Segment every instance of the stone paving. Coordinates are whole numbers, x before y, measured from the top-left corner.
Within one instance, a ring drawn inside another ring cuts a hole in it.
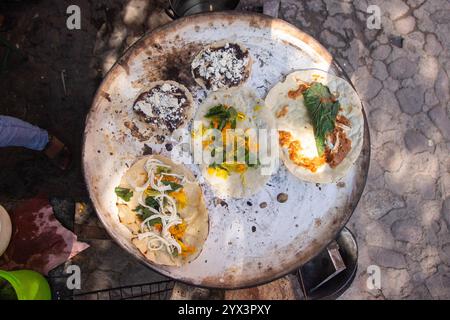
[[[281,0],[272,2],[267,12],[278,12],[279,16],[315,37],[329,50],[351,78],[365,106],[372,139],[372,159],[366,190],[348,226],[356,235],[359,246],[359,271],[352,286],[341,299],[450,299],[450,84],[450,2],[446,0],[371,0],[354,1],[320,0],[313,1]],[[54,1],[7,7],[12,15],[20,17],[15,28],[7,38],[29,54],[28,62],[20,63],[0,79],[0,113],[18,116],[61,134],[77,155],[80,151],[83,122],[93,94],[101,78],[122,52],[145,32],[169,21],[160,8],[163,1],[130,0],[124,1],[77,1],[83,12],[82,30],[74,32],[65,28],[65,10],[71,1]],[[43,159],[31,151],[11,150],[7,152],[0,151],[0,162],[5,169],[0,172],[2,190],[0,200],[9,209],[19,200],[39,192],[83,202],[87,198],[79,163],[65,176],[59,176]],[[84,267],[84,279],[90,290],[153,280],[161,277],[133,261],[107,237],[95,217],[91,217],[90,226],[81,233],[89,231],[92,247],[76,261]],[[376,5],[382,10],[381,30],[371,30],[367,27],[368,5]],[[367,286],[367,267],[377,265],[381,270],[381,290],[369,290]],[[246,0],[240,6],[259,7],[264,1]],[[68,92],[62,90],[60,72],[65,69]]]
[[[356,234],[360,251],[358,276],[350,290],[344,295],[344,299],[366,298],[389,299],[450,298],[450,119],[449,71],[450,67],[450,1],[335,1],[281,1],[281,16],[317,38],[336,58],[350,76],[364,103],[368,117],[372,141],[372,159],[368,182],[362,199],[349,224],[350,229]],[[382,12],[382,30],[368,30],[367,25],[367,5],[378,5]],[[381,269],[381,290],[367,290],[367,269],[368,265],[378,265]]]

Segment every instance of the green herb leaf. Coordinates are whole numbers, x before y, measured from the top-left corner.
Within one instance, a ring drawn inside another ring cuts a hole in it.
[[[218,130],[221,131],[222,131],[225,126],[226,126],[227,120],[226,118],[222,118],[218,127]]]
[[[319,83],[315,82],[303,93],[304,103],[307,109],[313,125],[317,148],[319,156],[322,156],[325,150],[325,143],[326,135],[334,130],[336,117],[340,108],[340,104],[331,93],[328,87]]]
[[[153,226],[157,224],[162,224],[162,222],[161,218],[155,218],[157,219],[153,219],[147,222],[148,225]]]
[[[207,118],[219,118],[223,117],[227,115],[227,110],[225,106],[223,105],[218,105],[209,109],[205,116]]]
[[[155,214],[147,208],[140,205],[139,205],[132,211],[134,211],[139,215],[142,220],[143,221]],[[161,218],[158,218],[148,221],[148,225],[152,226],[159,223],[160,224],[162,224]]]
[[[220,121],[219,122],[218,130],[222,131],[222,130],[226,125],[229,121],[231,124],[231,128],[235,129],[237,121],[238,113],[234,107],[226,107],[223,105],[218,105],[213,107],[206,113],[205,117],[208,118],[212,118]]]
[[[172,190],[170,191],[175,191],[183,187],[179,184],[174,182],[165,181],[161,181],[162,184],[171,186]]]
[[[209,167],[212,168],[219,168],[228,172],[229,172],[229,169],[227,168],[222,164],[218,164],[214,162],[215,163],[210,164]]]
[[[145,204],[150,207],[151,207],[156,210],[159,210],[160,206],[159,207],[159,202],[152,196],[147,196],[145,200]]]
[[[147,208],[142,206],[143,205],[139,205],[132,211],[135,211],[142,219],[143,220],[147,219],[149,217],[154,214]]]
[[[154,214],[150,209],[141,205],[138,205],[133,211],[137,212],[137,214],[141,216],[142,220],[146,219]],[[156,210],[159,210],[159,202],[152,196],[147,196],[145,200],[145,204],[150,207]]]
[[[237,125],[237,118],[235,118],[231,120],[231,129],[236,129]]]
[[[127,202],[130,201],[130,200],[133,195],[133,191],[129,189],[120,187],[116,187],[115,190],[116,195],[120,198]]]
[[[170,168],[165,167],[161,166],[157,166],[156,174],[157,172],[157,174],[164,173],[168,173],[170,172]]]
[[[158,191],[153,189],[148,189],[145,191],[147,196],[153,196],[153,197],[162,194]]]
[[[232,120],[237,118],[238,114],[238,113],[235,108],[231,107],[230,106],[227,110],[227,114],[229,119]]]

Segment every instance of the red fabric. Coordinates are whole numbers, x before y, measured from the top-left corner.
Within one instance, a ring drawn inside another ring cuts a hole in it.
[[[87,243],[78,242],[76,235],[62,226],[59,221],[55,218],[52,207],[46,198],[35,198],[26,201],[10,213],[13,228],[11,241],[9,247],[0,259],[0,269],[9,270],[26,269],[33,270],[45,275],[51,270],[89,247]]]

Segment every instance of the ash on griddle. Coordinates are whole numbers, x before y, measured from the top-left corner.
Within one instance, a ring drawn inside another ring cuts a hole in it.
[[[228,208],[228,203],[222,199],[215,197],[214,200],[214,204],[217,208],[218,205],[221,205],[223,207]]]
[[[171,151],[173,150],[173,145],[171,143],[167,143],[165,146],[166,150],[170,152]]]
[[[151,155],[153,154],[153,150],[150,146],[146,145],[145,144],[142,151],[143,153],[143,155]]]
[[[157,85],[148,91],[140,94],[134,104],[133,109],[138,114],[143,117],[144,121],[155,127],[162,129],[168,129],[171,133],[180,126],[186,119],[186,113],[190,105],[185,93],[182,89],[168,83],[162,83],[164,84]]]
[[[191,62],[196,52],[198,52],[204,46],[200,43],[177,43],[176,47],[175,47],[161,55],[155,52],[150,52],[147,54],[152,55],[153,59],[151,66],[144,67],[151,77],[156,79],[177,81],[190,89],[196,87],[196,83],[193,78],[191,72]],[[153,67],[157,66],[157,68]]]
[[[163,135],[156,135],[156,140],[159,144],[163,144],[165,140],[165,136]]]
[[[142,134],[139,130],[139,129],[135,123],[130,121],[125,121],[124,124],[125,127],[129,129],[132,136],[136,138],[141,142],[148,140],[148,137]]]

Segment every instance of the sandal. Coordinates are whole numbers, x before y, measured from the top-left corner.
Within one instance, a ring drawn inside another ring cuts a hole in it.
[[[49,135],[49,141],[47,145],[43,151],[46,156],[58,167],[65,172],[69,168],[72,159],[71,154],[68,148],[59,139],[52,135]]]

